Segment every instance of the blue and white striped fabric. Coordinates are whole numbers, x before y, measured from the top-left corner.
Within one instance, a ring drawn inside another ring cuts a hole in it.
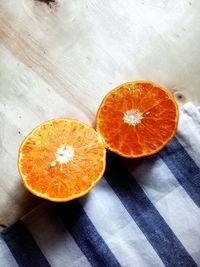
[[[200,111],[190,103],[188,103],[182,108],[177,136],[159,154],[141,159],[125,160],[115,155],[109,155],[106,171],[102,180],[88,195],[80,199],[66,203],[44,203],[32,211],[16,223],[1,233],[0,242],[0,266],[9,267],[19,266],[24,267],[45,267],[49,266],[58,267],[85,267],[89,266],[104,267],[116,267],[120,266],[133,267],[190,266],[200,266],[200,145]]]

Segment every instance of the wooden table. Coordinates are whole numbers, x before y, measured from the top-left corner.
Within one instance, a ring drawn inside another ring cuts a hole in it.
[[[157,81],[172,90],[181,101],[185,101],[184,97],[196,103],[200,103],[200,58],[199,54],[200,44],[200,0],[124,0],[92,0],[55,1],[23,0],[0,0],[0,153],[0,224],[8,225],[28,211],[38,203],[39,199],[28,193],[21,184],[17,168],[17,157],[19,145],[24,137],[35,125],[49,118],[66,116],[76,118],[90,124],[94,123],[96,111],[104,95],[115,86],[128,80],[143,79],[149,79]]]

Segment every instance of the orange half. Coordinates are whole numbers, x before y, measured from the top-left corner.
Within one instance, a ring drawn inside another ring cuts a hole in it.
[[[106,144],[107,148],[125,157],[140,157],[150,155],[155,153],[162,149],[172,138],[176,132],[179,116],[178,107],[173,97],[169,91],[163,87],[153,82],[144,80],[145,81],[138,81],[128,82],[119,86],[108,93],[103,100],[98,111],[96,121],[96,127],[98,132]]]
[[[105,147],[102,143],[96,131],[89,126],[77,120],[64,118],[49,120],[36,127],[24,140],[19,150],[18,165],[21,176],[25,185],[29,191],[38,196],[49,200],[61,202],[70,200],[84,195],[91,190],[100,179],[104,173],[106,152]]]

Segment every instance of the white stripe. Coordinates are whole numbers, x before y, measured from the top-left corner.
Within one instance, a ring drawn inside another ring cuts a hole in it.
[[[2,238],[0,236],[0,266],[5,267],[18,267],[18,265],[16,261],[6,244]]]
[[[129,168],[133,175],[146,193],[149,198],[158,210],[161,215],[181,242],[183,245],[193,258],[197,264],[200,264],[200,219],[200,210],[194,203],[182,187],[178,184],[176,179],[164,163],[160,160],[155,161],[155,157],[153,163],[153,158],[145,159],[145,163],[141,164],[135,169],[131,170],[129,164]]]
[[[181,185],[178,182],[174,177],[169,169],[157,155],[146,158],[144,158],[140,159],[140,163],[136,168],[134,162],[129,160],[128,161],[124,161],[126,165],[137,181],[148,194],[149,197],[152,202],[155,203],[172,191],[177,187]]]
[[[156,207],[167,223],[171,228],[182,243],[186,249],[191,255],[197,264],[200,265],[200,210],[194,203],[190,198],[182,187],[179,187],[167,195],[158,202],[156,203]]]
[[[43,204],[29,213],[31,214],[26,216],[23,219],[23,220],[33,236],[36,242],[45,256],[52,267],[68,266],[73,267],[78,267],[82,266],[87,267],[91,266],[86,258],[77,245],[72,237],[68,232],[58,217],[53,211],[51,204]]]
[[[200,114],[197,108],[191,103],[186,103],[188,104],[185,104],[180,112],[180,117],[178,130],[177,135],[178,139],[180,142],[184,147],[188,153],[198,166],[200,167],[200,118]]]
[[[135,266],[142,267],[148,266],[146,267],[164,266],[161,260],[155,251],[139,228],[124,207],[116,195],[104,179],[102,179],[100,183],[88,194],[86,198],[80,199],[85,211],[90,218],[97,230],[111,250],[114,255],[122,266],[129,267]]]

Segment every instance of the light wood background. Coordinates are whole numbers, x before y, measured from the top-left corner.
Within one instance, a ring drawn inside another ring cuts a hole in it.
[[[111,89],[119,84],[129,80],[142,79],[151,79],[164,85],[181,98],[180,102],[190,100],[197,104],[200,103],[200,15],[200,0],[194,0],[81,0],[60,0],[56,1],[22,0],[0,0],[0,224],[8,225],[14,221],[38,203],[39,199],[28,193],[22,186],[17,169],[17,155],[19,146],[22,140],[29,131],[40,122],[50,118],[64,116],[76,118],[93,125],[97,109],[104,95]]]

